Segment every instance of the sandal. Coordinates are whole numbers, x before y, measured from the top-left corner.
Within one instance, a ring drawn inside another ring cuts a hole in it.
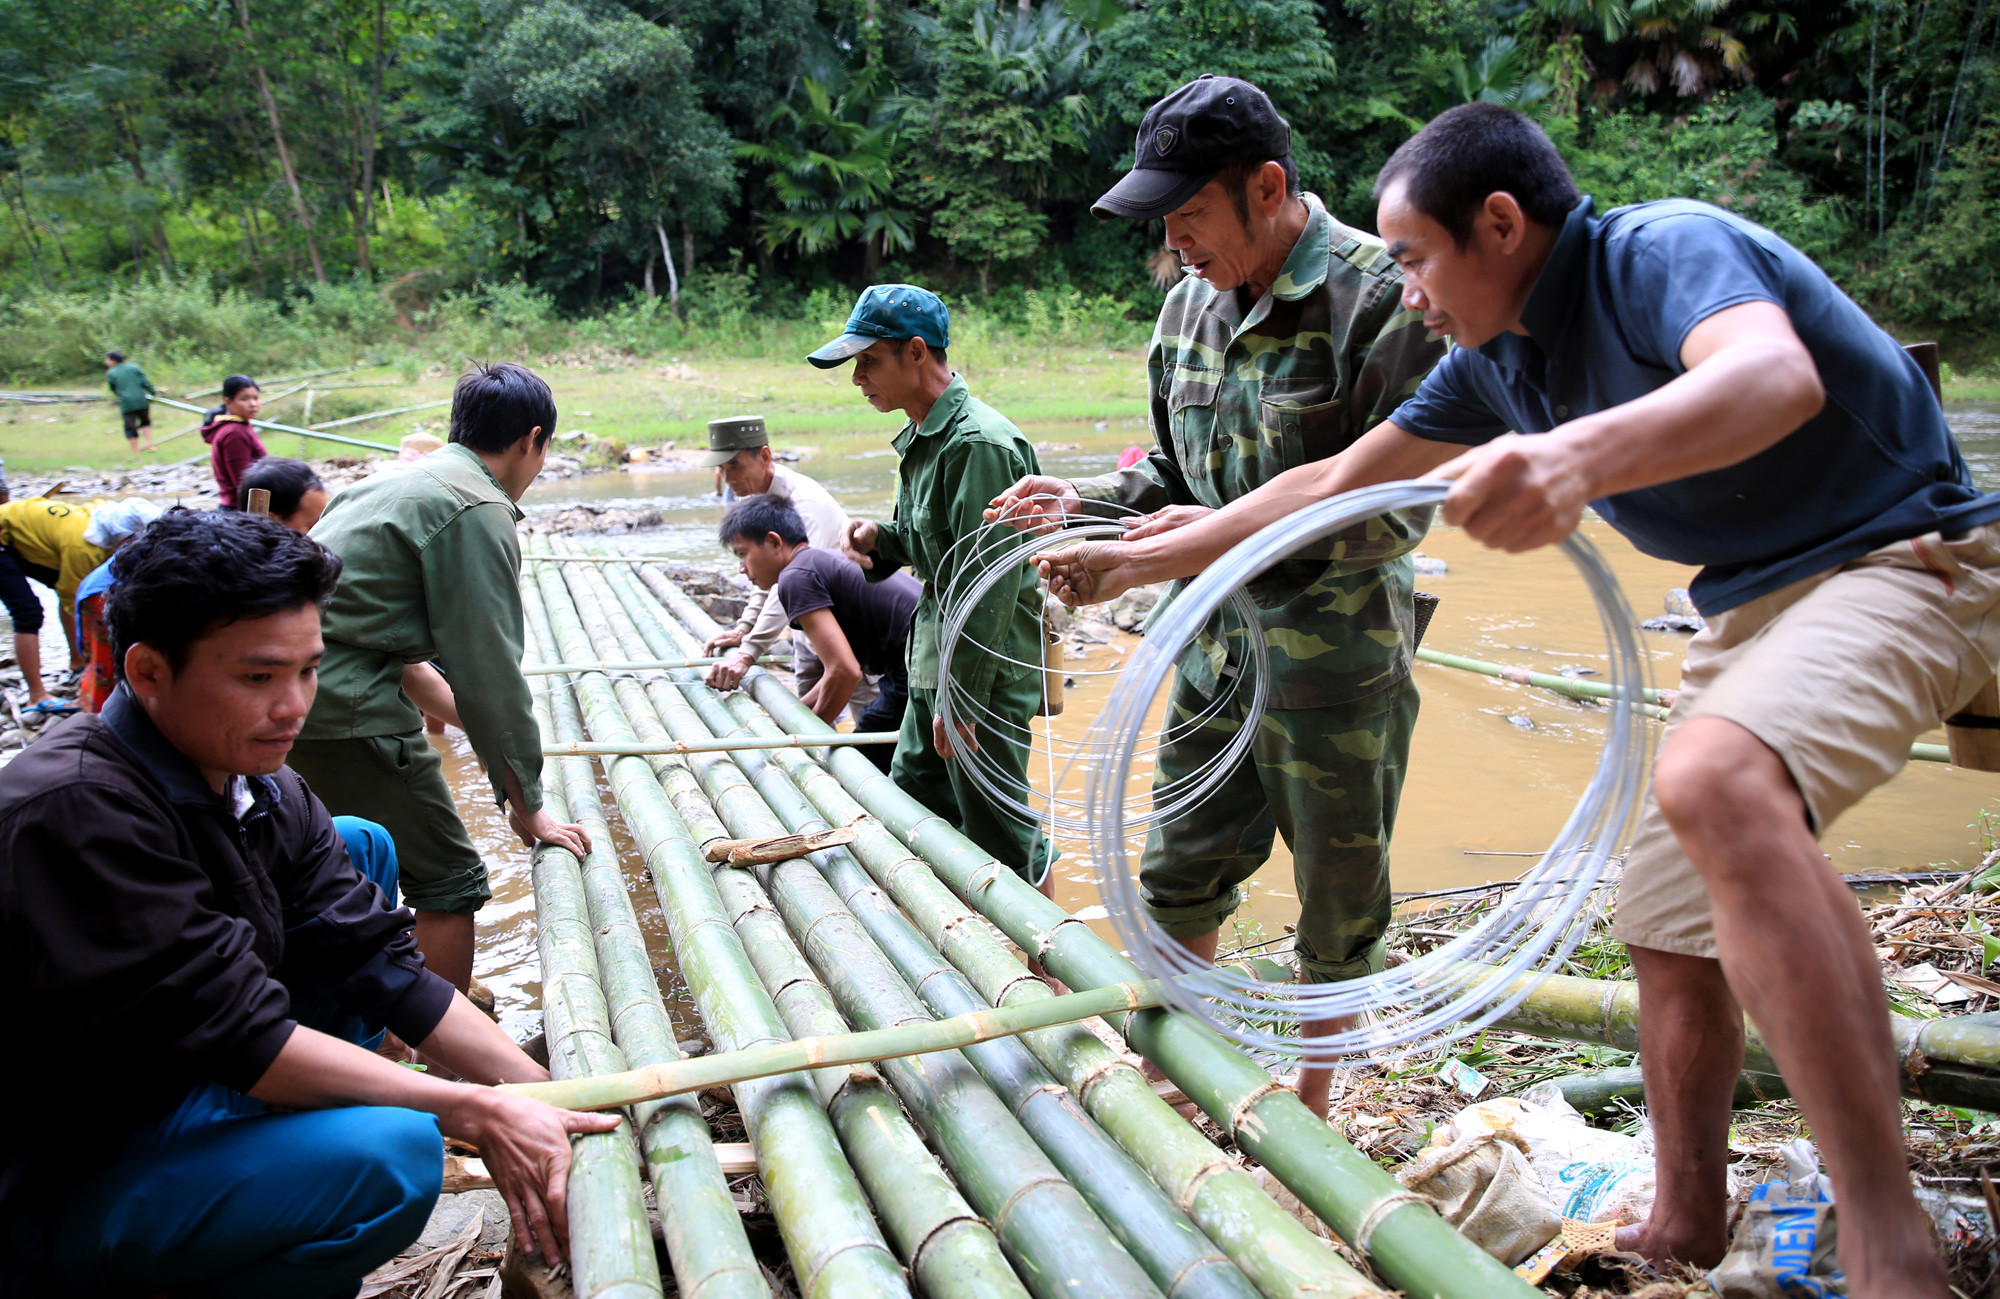
[[[66,716],[80,711],[78,705],[69,700],[52,697],[20,709],[22,717],[37,717]]]

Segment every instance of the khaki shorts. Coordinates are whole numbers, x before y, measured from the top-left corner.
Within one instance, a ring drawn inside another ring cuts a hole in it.
[[[1986,525],[1950,540],[1936,533],[1892,544],[1709,619],[1689,645],[1680,691],[1668,715],[1667,736],[1693,716],[1722,717],[1747,729],[1780,757],[1802,795],[1814,835],[1903,768],[1912,741],[1964,706],[1993,675],[2000,656],[2000,525]],[[1649,795],[1620,883],[1613,933],[1628,944],[1699,957],[1715,956],[1707,890]]]

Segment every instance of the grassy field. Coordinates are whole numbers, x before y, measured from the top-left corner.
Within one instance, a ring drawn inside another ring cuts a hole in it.
[[[625,366],[538,365],[556,394],[562,432],[581,430],[631,446],[704,445],[708,419],[755,412],[768,416],[777,446],[846,447],[873,440],[886,445],[899,420],[874,412],[850,382],[851,368],[823,372],[799,361],[692,355]],[[1143,432],[1146,416],[1144,361],[1138,352],[988,348],[952,360],[977,393],[1037,438],[1058,437],[1062,429],[1106,422]],[[112,402],[39,406],[0,402],[0,454],[10,472],[23,475],[77,468],[114,469],[131,463]],[[325,384],[369,386],[315,388],[313,422],[450,397],[454,374],[436,366],[407,381],[394,363],[326,378]],[[203,454],[203,445],[193,432],[165,442],[165,436],[193,426],[198,416],[154,405],[157,452],[139,459],[167,463]],[[387,444],[418,428],[443,434],[445,407],[339,429],[341,434]],[[214,384],[214,376],[148,371],[163,391],[176,396]],[[302,420],[303,392],[268,406],[265,418],[289,424]],[[264,440],[275,455],[300,455],[299,438],[268,432]],[[369,453],[317,440],[308,449],[312,457]],[[264,379],[267,399],[287,385]]]

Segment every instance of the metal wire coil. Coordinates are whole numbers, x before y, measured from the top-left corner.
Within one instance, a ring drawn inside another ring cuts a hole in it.
[[[1440,1045],[1476,1032],[1512,1010],[1534,987],[1537,975],[1553,973],[1588,931],[1596,891],[1609,857],[1630,839],[1646,777],[1652,729],[1638,708],[1648,681],[1633,618],[1615,577],[1593,545],[1576,533],[1561,543],[1594,599],[1605,631],[1615,695],[1607,715],[1605,746],[1590,783],[1548,851],[1492,914],[1460,938],[1392,969],[1351,981],[1320,984],[1276,983],[1237,969],[1207,965],[1162,931],[1145,907],[1129,852],[1125,794],[1148,708],[1182,651],[1216,610],[1240,596],[1245,584],[1292,552],[1354,524],[1397,510],[1438,504],[1449,490],[1449,483],[1415,480],[1360,489],[1308,506],[1241,543],[1178,594],[1126,665],[1090,734],[1086,751],[1093,756],[1084,799],[1105,907],[1131,958],[1151,976],[1165,980],[1174,1006],[1200,1016],[1228,1037],[1263,1054],[1315,1064],[1339,1063],[1376,1049],[1413,1044]],[[1322,1036],[1304,1037],[1297,1026],[1330,1021],[1341,1025]]]

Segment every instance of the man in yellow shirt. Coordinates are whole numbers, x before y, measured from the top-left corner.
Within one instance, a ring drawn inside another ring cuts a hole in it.
[[[78,585],[120,546],[162,513],[159,506],[135,497],[121,502],[99,501],[87,506],[38,497],[0,504],[0,599],[13,623],[15,659],[21,667],[30,696],[24,715],[52,716],[76,711],[75,703],[52,696],[41,678],[40,632],[45,609],[28,582],[30,578],[57,592],[59,613],[72,671],[82,667],[75,631],[75,599]]]

